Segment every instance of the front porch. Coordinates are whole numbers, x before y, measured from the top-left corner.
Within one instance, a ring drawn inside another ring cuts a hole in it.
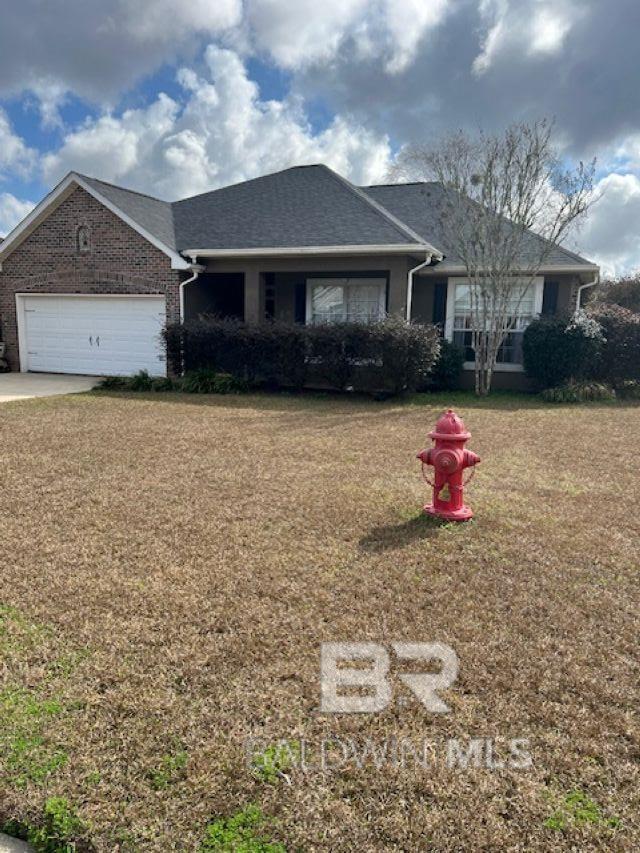
[[[185,320],[194,319],[203,314],[212,314],[254,322],[273,320],[305,324],[312,321],[369,320],[389,314],[406,315],[407,281],[408,270],[418,262],[405,256],[312,258],[307,259],[291,258],[221,261],[209,261],[200,276],[185,288]],[[420,318],[432,323],[433,317]]]
[[[185,321],[208,313],[255,323],[272,320],[299,324],[352,320],[368,322],[390,314],[406,316],[408,273],[421,259],[414,256],[369,256],[272,258],[209,260],[200,276],[185,288]],[[468,357],[462,377],[462,387],[473,387],[473,357],[465,314],[464,293],[465,279],[459,275],[447,276],[445,271],[434,267],[413,276],[411,320],[439,326],[443,335],[466,350]],[[522,389],[527,386],[523,372],[521,339],[528,320],[540,313],[553,314],[570,312],[577,282],[576,276],[540,276],[534,288],[530,310],[522,303],[522,317],[503,347],[502,357],[496,368],[495,388]]]

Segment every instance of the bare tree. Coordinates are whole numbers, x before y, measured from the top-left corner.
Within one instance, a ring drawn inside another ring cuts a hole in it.
[[[488,394],[499,351],[514,326],[521,303],[533,285],[533,281],[555,248],[584,216],[593,200],[595,161],[568,169],[563,166],[552,142],[553,122],[541,120],[530,124],[516,123],[499,135],[480,134],[472,137],[461,131],[448,136],[435,146],[412,145],[400,153],[393,175],[396,180],[436,180],[443,188],[440,212],[448,253],[458,258],[469,280],[471,345],[475,353],[476,394]]]

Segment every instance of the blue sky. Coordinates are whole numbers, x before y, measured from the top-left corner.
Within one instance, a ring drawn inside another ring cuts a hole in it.
[[[171,200],[299,163],[323,161],[357,183],[384,181],[401,146],[416,141],[432,144],[442,134],[454,128],[499,130],[513,120],[556,117],[557,144],[567,160],[598,158],[598,190],[602,195],[573,246],[603,264],[605,271],[620,274],[640,266],[640,84],[636,54],[640,9],[635,0],[393,0],[182,0],[179,8],[170,0],[25,0],[4,10],[0,41],[0,233],[5,233],[71,168]]]

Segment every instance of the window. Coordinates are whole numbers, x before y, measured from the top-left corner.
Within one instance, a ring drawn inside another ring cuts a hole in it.
[[[386,291],[386,278],[323,278],[315,279],[309,278],[307,282],[307,323],[354,322],[373,322],[385,316]]]
[[[76,230],[76,249],[78,253],[89,253],[91,248],[90,243],[90,235],[88,226],[84,225],[80,225]]]
[[[523,361],[522,352],[523,331],[541,310],[542,288],[543,282],[542,278],[536,278],[527,286],[526,282],[515,287],[510,297],[510,318],[513,322],[513,328],[507,335],[498,352],[497,362],[498,368],[509,369],[520,369]],[[472,346],[472,309],[471,284],[463,280],[455,282],[450,279],[448,293],[448,329],[448,337],[465,350],[465,359],[468,365],[472,365],[475,360],[475,355]]]

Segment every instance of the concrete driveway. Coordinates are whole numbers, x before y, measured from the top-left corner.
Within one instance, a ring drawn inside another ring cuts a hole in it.
[[[1,833],[0,834],[0,853],[33,853],[33,848],[24,842],[10,837]]]
[[[0,375],[0,403],[17,400],[83,392],[91,389],[99,381],[99,377],[30,373],[6,373]]]

